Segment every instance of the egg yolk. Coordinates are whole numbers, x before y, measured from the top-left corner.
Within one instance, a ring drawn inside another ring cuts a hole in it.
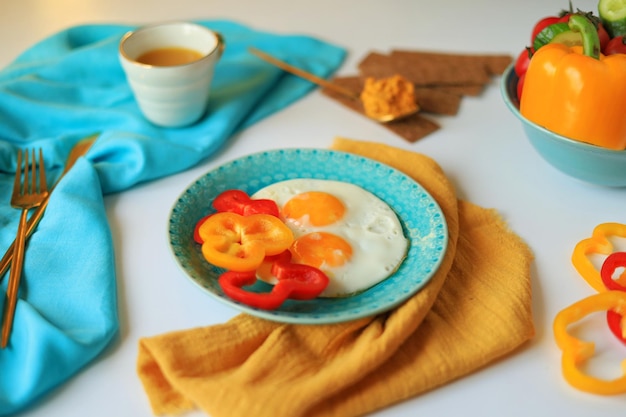
[[[337,221],[343,217],[346,209],[343,203],[336,197],[328,193],[315,191],[310,191],[299,194],[290,199],[283,207],[283,215],[287,218],[306,221],[313,226],[323,226],[331,224]],[[308,220],[302,220],[307,216]]]
[[[349,243],[342,238],[334,234],[325,232],[314,232],[305,235],[295,240],[290,248],[292,255],[293,262],[305,264],[319,268],[324,266],[333,267],[340,266],[347,262],[352,255],[352,248]]]

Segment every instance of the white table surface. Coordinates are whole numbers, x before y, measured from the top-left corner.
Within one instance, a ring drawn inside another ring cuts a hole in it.
[[[170,208],[183,189],[196,178],[224,162],[255,151],[287,147],[328,147],[335,136],[376,141],[426,154],[437,160],[457,187],[459,196],[484,207],[497,209],[512,228],[533,248],[536,258],[532,271],[536,336],[519,351],[471,375],[426,394],[374,414],[381,417],[428,415],[503,416],[624,416],[626,396],[602,397],[578,392],[565,383],[560,374],[560,353],[553,340],[551,326],[557,311],[594,292],[571,267],[570,256],[576,242],[589,236],[595,225],[606,222],[626,222],[625,190],[592,186],[567,177],[544,162],[527,141],[520,126],[501,101],[497,78],[480,97],[464,99],[458,116],[438,118],[443,128],[413,145],[315,91],[293,105],[233,137],[218,154],[186,172],[146,184],[106,198],[106,208],[115,241],[121,334],[100,358],[23,415],[52,417],[151,416],[151,411],[135,370],[138,338],[166,332],[224,322],[238,313],[206,296],[183,276],[168,248],[166,226]],[[165,1],[135,0],[4,0],[0,9],[0,64],[2,68],[33,43],[69,26],[100,22],[137,24],[175,19],[232,19],[265,31],[309,34],[346,47],[350,54],[338,74],[355,75],[357,62],[373,49],[383,52],[396,48],[440,50],[454,52],[508,53],[514,56],[529,43],[530,31],[536,20],[568,6],[566,1],[442,0],[341,0],[294,1],[284,0],[187,0]],[[611,378],[621,375],[616,359],[625,358],[626,349],[605,332],[599,335],[608,360],[614,361],[603,372],[612,370]],[[596,0],[575,0],[574,7],[595,11]]]

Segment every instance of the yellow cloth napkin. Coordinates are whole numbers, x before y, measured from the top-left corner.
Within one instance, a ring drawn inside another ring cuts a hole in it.
[[[395,167],[412,177],[425,187],[438,202],[445,214],[449,229],[449,246],[440,269],[424,288],[401,306],[386,314],[341,324],[310,326],[277,323],[242,314],[223,324],[175,332],[140,340],[137,370],[155,414],[179,414],[196,406],[213,417],[237,417],[360,416],[419,394],[465,375],[514,350],[534,335],[531,306],[530,266],[533,256],[523,241],[508,229],[497,213],[457,199],[453,187],[437,164],[426,156],[384,145],[338,138],[331,148],[365,156]]]

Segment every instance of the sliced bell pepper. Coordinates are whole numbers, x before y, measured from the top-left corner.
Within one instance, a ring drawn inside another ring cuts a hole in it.
[[[578,272],[596,291],[601,292],[606,291],[606,288],[602,281],[601,275],[589,258],[589,255],[597,254],[604,255],[609,255],[614,251],[614,247],[608,237],[612,236],[626,238],[626,224],[614,223],[604,223],[595,227],[590,238],[585,239],[581,241],[576,245],[571,258],[573,265]]]
[[[193,233],[193,240],[197,243],[201,245],[203,243],[203,239],[200,236],[200,235],[199,231],[201,226],[212,214],[210,214],[203,217],[197,222],[196,222]]]
[[[250,199],[247,193],[241,190],[235,189],[227,190],[221,193],[213,200],[212,204],[216,211],[221,212],[232,212],[243,215],[243,206],[248,203]]]
[[[257,280],[255,271],[242,272],[228,271],[219,276],[219,285],[227,296],[242,303],[259,309],[272,310],[277,308],[284,303],[287,299],[306,300],[312,299],[320,295],[327,286],[329,281],[328,277],[320,270],[311,266],[291,263],[291,253],[287,250],[275,257],[272,267],[272,271],[278,280],[270,292],[260,293],[246,290],[242,287],[254,284]]]
[[[317,268],[309,265],[292,263],[292,254],[288,249],[276,257],[271,269],[272,273],[278,280],[277,285],[285,288],[289,294],[289,298],[300,300],[306,300],[315,298],[320,295],[329,284],[329,279],[327,275]]]
[[[520,107],[521,114],[529,120],[554,132],[568,138],[615,150],[626,150],[626,118],[623,113],[626,106],[626,55],[622,54],[607,56],[600,54],[600,42],[597,31],[593,23],[583,15],[573,13],[569,20],[569,26],[572,31],[580,32],[583,39],[583,47],[575,46],[569,47],[563,44],[551,43],[538,49],[533,56],[526,73]]]
[[[554,336],[557,344],[562,351],[562,369],[563,375],[567,382],[576,388],[586,392],[604,395],[613,395],[626,393],[626,361],[622,362],[623,376],[612,380],[601,379],[584,373],[579,367],[586,361],[593,356],[595,349],[594,343],[581,340],[568,334],[567,327],[571,324],[580,320],[590,314],[598,311],[611,310],[623,316],[626,312],[626,292],[616,291],[604,291],[581,300],[564,309],[557,314],[553,324]],[[626,327],[625,321],[621,320],[622,332]]]
[[[227,190],[219,194],[213,201],[213,207],[219,212],[230,212],[239,214],[245,216],[255,214],[268,214],[279,218],[279,210],[275,201],[267,199],[252,199],[244,191],[236,189],[231,190]],[[199,230],[203,222],[211,216],[210,214],[201,218],[196,224],[194,228],[193,239],[197,243],[202,245],[203,241],[199,234]]]
[[[277,217],[265,214],[255,214],[248,216],[243,216],[235,213],[224,212],[213,214],[202,223],[198,230],[199,238],[203,241],[202,248],[203,255],[208,262],[216,266],[238,272],[253,271],[261,264],[266,255],[275,255],[284,251],[290,246],[294,239],[292,231]]]
[[[620,284],[626,277],[626,269],[617,280],[613,279],[613,276],[616,270],[620,267],[626,268],[626,252],[614,252],[607,257],[603,263],[600,272],[601,278],[604,285],[608,290],[626,291],[626,286]]]
[[[626,292],[626,286],[620,284],[619,282],[626,278],[626,271],[622,272],[618,280],[614,280],[613,276],[618,267],[626,267],[626,252],[614,252],[607,257],[603,263],[601,269],[601,277],[606,289]],[[622,343],[626,344],[626,317],[617,312],[612,310],[608,310],[606,319],[609,329]]]
[[[238,272],[232,271],[228,271],[220,275],[218,282],[225,294],[230,298],[243,304],[256,308],[267,310],[273,310],[279,307],[287,298],[285,295],[278,292],[275,286],[271,292],[261,293],[245,290],[243,286],[253,285],[257,280],[255,271]]]
[[[235,189],[227,190],[219,194],[213,201],[213,207],[219,212],[231,212],[246,216],[253,214],[269,214],[279,218],[279,210],[277,205],[273,200],[265,199],[251,199],[248,194],[241,190]]]
[[[610,309],[607,313],[607,323],[610,330],[613,335],[619,340],[626,345],[626,316],[622,314],[616,312]]]

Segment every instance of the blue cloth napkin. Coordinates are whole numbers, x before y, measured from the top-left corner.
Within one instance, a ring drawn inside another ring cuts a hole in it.
[[[346,50],[311,37],[298,35],[281,35],[258,31],[230,21],[199,21],[223,35],[227,47],[216,68],[208,113],[197,124],[183,128],[161,128],[148,123],[139,112],[118,60],[118,43],[123,34],[135,27],[119,25],[89,25],[74,27],[55,34],[31,47],[0,73],[0,250],[2,255],[13,241],[20,211],[10,207],[9,201],[16,164],[17,148],[43,147],[50,184],[59,176],[71,147],[79,140],[94,133],[102,133],[85,159],[81,158],[53,192],[46,213],[28,243],[22,282],[10,345],[0,352],[0,416],[21,411],[81,370],[102,352],[116,336],[118,327],[114,249],[103,203],[103,194],[123,191],[136,184],[182,171],[209,157],[237,132],[290,104],[312,90],[314,85],[277,69],[247,52],[248,46],[254,46],[322,77],[329,77],[343,61]],[[2,281],[3,296],[8,280],[7,273]],[[1,296],[0,307],[5,307]]]

